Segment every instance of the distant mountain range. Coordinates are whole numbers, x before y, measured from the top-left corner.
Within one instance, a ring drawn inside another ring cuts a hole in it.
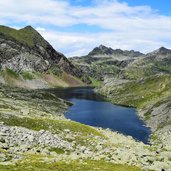
[[[130,51],[118,49],[112,49],[112,48],[101,45],[100,46],[95,48],[87,55],[86,56],[70,58],[71,61],[78,67],[83,68],[81,69],[91,77],[93,77],[98,80],[101,81],[105,79],[105,77],[111,77],[120,78],[135,79],[156,74],[171,73],[171,50],[162,47],[150,53],[146,54],[132,50]]]

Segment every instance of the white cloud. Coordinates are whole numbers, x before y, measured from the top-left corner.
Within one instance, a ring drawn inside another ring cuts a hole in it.
[[[88,53],[96,45],[103,44],[116,48],[141,50],[144,52],[150,51],[161,46],[166,46],[171,47],[171,16],[165,16],[160,14],[154,9],[152,9],[148,6],[139,6],[131,7],[126,3],[122,3],[116,0],[94,0],[93,6],[85,7],[77,6],[73,6],[66,1],[68,0],[31,0],[27,1],[19,0],[6,0],[4,1],[0,0],[0,20],[1,24],[10,25],[11,21],[14,23],[24,23],[42,27],[35,27],[55,48],[63,52],[67,55],[80,55]],[[95,26],[109,31],[102,31],[97,33],[93,33],[89,30],[85,33],[81,33],[77,32],[73,33],[62,31],[60,32],[55,28],[60,27],[67,27],[76,25],[77,24],[83,24]],[[50,26],[53,26],[50,30]]]
[[[38,32],[42,31],[46,31],[46,29],[41,27],[37,27],[36,29]]]
[[[84,34],[78,33],[65,33],[50,31],[44,32],[40,31],[43,36],[43,37],[50,41],[55,48],[61,51],[67,56],[69,57],[74,56],[85,55],[95,47],[101,44],[115,48],[127,49],[128,50],[134,49],[135,50],[139,50],[143,52],[148,52],[158,48],[158,47],[163,46],[170,46],[166,43],[168,42],[160,41],[156,41],[159,39],[155,38],[159,33],[159,32],[154,33],[151,37],[143,36],[146,33],[139,33],[137,32],[136,34],[132,33],[133,34],[121,33],[110,32],[96,33],[88,33]],[[171,40],[171,35],[169,35],[165,34],[164,37]]]

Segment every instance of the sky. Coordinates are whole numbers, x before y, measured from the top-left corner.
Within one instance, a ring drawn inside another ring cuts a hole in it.
[[[35,0],[26,1],[22,0],[0,0],[0,25],[4,25],[18,29],[22,28],[28,25],[32,25],[49,43],[53,45],[56,50],[61,52],[68,57],[85,55],[89,53],[93,48],[102,44],[106,46],[111,47],[114,49],[132,50],[137,50],[146,53],[155,50],[162,46],[164,46],[171,49],[171,9],[170,11],[171,4],[171,0]]]

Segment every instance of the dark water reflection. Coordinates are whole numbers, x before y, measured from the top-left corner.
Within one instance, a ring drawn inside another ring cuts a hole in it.
[[[150,129],[146,127],[144,122],[138,118],[135,108],[129,108],[111,104],[112,103],[106,102],[104,101],[102,97],[98,95],[90,88],[69,88],[71,89],[57,90],[53,90],[54,93],[58,95],[58,96],[71,102],[75,105],[71,106],[65,114],[66,118],[85,124],[104,128],[109,128],[114,131],[117,131],[123,134],[132,136],[134,138],[145,143],[148,143],[148,141],[150,134]]]

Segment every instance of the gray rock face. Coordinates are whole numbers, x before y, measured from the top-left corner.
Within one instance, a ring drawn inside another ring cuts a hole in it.
[[[171,104],[170,97],[171,99],[170,95],[169,97],[159,101],[159,102],[153,105],[149,105],[149,107],[144,110],[141,110],[140,114],[143,115],[145,114],[143,113],[149,114],[148,118],[149,117],[146,121],[149,127],[150,126],[152,128],[153,132],[158,130],[159,129],[163,129],[165,126],[170,125],[171,117]]]
[[[48,70],[54,63],[55,62],[57,66],[61,58],[65,58],[64,57],[63,55],[56,52],[50,46],[45,49],[44,47],[40,46],[35,46],[33,49],[21,44],[18,42],[13,42],[9,40],[4,39],[0,39],[0,42],[1,66],[3,70],[6,67],[8,67],[13,70],[17,72],[24,71],[32,71],[43,72]]]

